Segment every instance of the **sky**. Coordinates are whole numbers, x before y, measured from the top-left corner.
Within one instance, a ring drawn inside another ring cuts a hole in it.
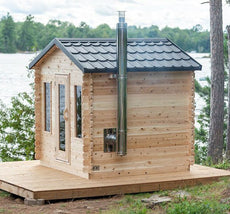
[[[34,16],[34,20],[46,24],[51,19],[57,19],[63,21],[68,21],[78,26],[82,20],[92,27],[96,27],[100,24],[107,23],[110,27],[115,28],[118,19],[117,14],[118,10],[126,10],[126,22],[130,25],[134,25],[144,27],[154,25],[158,25],[161,29],[166,26],[172,27],[189,28],[189,29],[198,24],[202,25],[203,29],[209,29],[209,4],[200,4],[208,0],[0,0],[0,18],[9,12],[13,17],[15,21],[24,21],[26,16],[30,14]],[[223,0],[223,19],[224,29],[227,24],[230,24],[230,5],[226,5],[225,0]]]

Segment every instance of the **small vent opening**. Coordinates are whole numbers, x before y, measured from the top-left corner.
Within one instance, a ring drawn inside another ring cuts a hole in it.
[[[116,132],[116,128],[110,128],[108,129],[104,129],[104,152],[108,153],[109,152],[115,152],[116,150],[116,139],[117,141]]]

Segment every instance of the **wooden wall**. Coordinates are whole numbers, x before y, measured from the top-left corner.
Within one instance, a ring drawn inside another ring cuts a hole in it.
[[[127,121],[128,129],[127,133],[128,137],[128,148],[127,155],[123,157],[117,156],[116,152],[108,153],[104,153],[104,145],[103,132],[105,128],[117,128],[117,84],[116,79],[110,79],[110,74],[83,74],[61,50],[54,46],[35,67],[35,104],[36,135],[36,159],[40,159],[43,165],[88,178],[97,178],[162,173],[181,171],[187,171],[194,162],[194,72],[183,71],[173,72],[136,72],[128,73],[128,79],[127,83],[128,93],[128,110]],[[70,104],[69,116],[70,128],[70,138],[69,155],[70,159],[66,163],[56,159],[57,142],[56,115],[57,115],[55,99],[55,94],[56,74],[68,75],[70,92],[69,94]],[[75,107],[74,86],[82,84],[82,129],[83,139],[77,138],[75,134]],[[50,82],[52,86],[52,107],[51,132],[44,131],[45,120],[44,111],[44,82]]]
[[[84,140],[86,149],[84,166],[90,174],[90,178],[97,178],[143,174],[160,173],[175,171],[184,171],[189,170],[191,164],[193,164],[194,150],[193,152],[194,134],[194,72],[173,72],[138,72],[128,73],[128,79],[127,83],[128,93],[128,108],[127,123],[128,129],[127,133],[128,137],[128,148],[127,155],[123,157],[117,156],[115,152],[107,153],[103,153],[103,130],[106,128],[117,128],[117,84],[115,79],[109,79],[109,74],[85,74],[84,81],[87,99],[87,110],[91,112],[85,119],[86,123]],[[96,172],[92,170],[93,166],[100,167]]]
[[[43,165],[88,178],[88,174],[83,173],[83,140],[76,137],[75,122],[76,120],[74,112],[75,112],[75,97],[74,86],[78,85],[82,86],[82,73],[64,53],[56,47],[53,47],[48,53],[47,55],[43,57],[42,61],[37,64],[35,68],[35,93],[36,133],[35,137],[36,151],[36,159],[40,159]],[[55,109],[56,109],[57,102],[55,102],[56,97],[55,86],[55,76],[56,74],[64,75],[68,74],[69,80],[69,87],[70,91],[69,95],[70,103],[69,115],[70,129],[70,138],[69,155],[70,159],[66,162],[57,160],[56,156],[57,144],[57,136],[58,130],[56,129],[58,121],[56,121],[56,117],[57,113]],[[45,131],[45,121],[44,110],[45,106],[44,91],[44,82],[50,82],[52,87],[51,89],[52,97],[51,96],[52,103],[51,107],[52,111],[51,122],[51,132]]]

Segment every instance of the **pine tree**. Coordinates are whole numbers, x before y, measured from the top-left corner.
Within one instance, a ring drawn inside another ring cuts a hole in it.
[[[18,42],[18,48],[23,51],[29,51],[36,50],[35,40],[34,29],[34,20],[33,22],[34,17],[30,15],[28,15],[23,23],[21,28],[20,31]]]
[[[227,130],[227,135],[226,152],[226,157],[229,161],[230,159],[230,26],[227,26],[228,40],[227,45],[228,43],[228,63],[229,71],[228,76],[229,74],[228,79],[228,113]]]
[[[2,25],[2,29],[0,37],[0,52],[7,53],[12,53],[16,52],[16,43],[15,24],[12,17],[8,12],[6,16],[5,16],[1,19]]]
[[[208,150],[208,155],[211,159],[214,164],[222,161],[223,156],[223,140],[224,118],[224,47],[223,43],[222,12],[222,0],[210,0],[210,35],[211,57],[211,86],[210,119],[209,141]]]

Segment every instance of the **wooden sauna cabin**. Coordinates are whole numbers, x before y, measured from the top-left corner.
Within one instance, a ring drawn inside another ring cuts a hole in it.
[[[122,156],[117,154],[117,65],[117,48],[116,39],[59,39],[55,38],[30,64],[30,69],[35,69],[35,85],[36,159],[40,160],[41,164],[89,179],[111,177],[138,175],[174,172],[181,171],[188,171],[194,162],[194,70],[200,70],[202,66],[168,39],[128,39],[127,44],[127,154]]]
[[[117,39],[55,39],[30,63],[29,68],[35,70],[35,125],[36,129],[35,140],[36,157],[43,165],[77,175],[86,178],[93,179],[139,175],[188,171],[194,162],[194,70],[200,70],[202,66],[168,39],[127,39],[127,26],[124,12],[120,10],[117,28]]]

